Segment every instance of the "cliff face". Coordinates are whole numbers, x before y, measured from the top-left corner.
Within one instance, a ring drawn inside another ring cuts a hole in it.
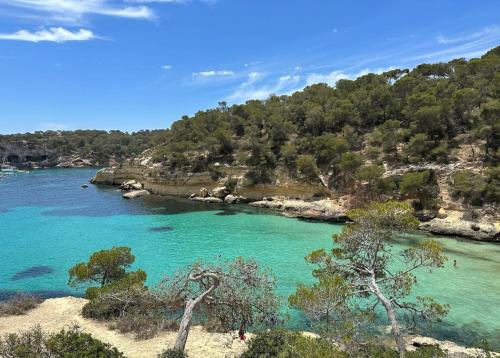
[[[100,170],[93,179],[94,184],[120,185],[129,180],[134,180],[142,184],[143,188],[153,194],[172,196],[190,197],[213,202],[222,202],[225,198],[212,193],[213,189],[223,187],[232,179],[235,186],[226,192],[243,200],[238,201],[252,202],[252,206],[269,208],[278,211],[287,216],[338,222],[345,222],[348,218],[346,212],[352,208],[362,206],[364,202],[358,199],[356,193],[342,194],[319,183],[315,185],[299,181],[281,172],[272,184],[262,184],[251,186],[245,185],[245,175],[248,170],[245,166],[232,166],[228,164],[217,164],[215,169],[218,174],[215,178],[213,172],[191,173],[172,170],[159,163],[153,163],[149,157],[144,157],[128,160],[118,166]],[[438,197],[441,204],[439,211],[426,213],[426,217],[419,217],[422,221],[421,229],[436,234],[465,237],[477,240],[494,241],[500,242],[500,231],[499,214],[496,206],[492,205],[479,208],[471,208],[459,199],[453,199],[449,193],[448,179],[455,171],[465,169],[480,170],[480,164],[468,161],[449,164],[433,164],[417,166],[405,166],[389,169],[385,175],[400,175],[417,170],[431,170],[435,173],[439,189]]]
[[[192,194],[196,194],[205,188],[211,189],[224,184],[224,179],[216,179],[210,172],[196,173],[186,173],[167,170],[160,165],[154,164],[150,165],[148,161],[130,160],[114,168],[107,168],[97,172],[93,182],[97,184],[120,185],[129,180],[135,180],[143,184],[143,188],[154,194],[188,197]],[[304,183],[299,183],[290,179],[267,185],[262,184],[248,187],[240,185],[247,170],[243,167],[234,167],[222,165],[217,168],[223,178],[230,178],[239,181],[234,193],[253,201],[260,200],[264,197],[281,196],[297,198],[307,200],[319,195],[326,195],[325,188]]]

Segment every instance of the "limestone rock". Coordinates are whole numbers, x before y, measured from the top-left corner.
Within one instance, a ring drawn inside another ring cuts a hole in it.
[[[110,168],[105,168],[98,171],[97,172],[95,176],[91,179],[91,183],[94,184],[99,184],[114,185],[115,173],[114,169]]]
[[[191,198],[190,200],[203,202],[214,203],[222,203],[224,202],[222,199],[213,197],[193,197],[195,198]]]
[[[444,219],[436,218],[428,222],[421,223],[419,227],[421,229],[436,234],[466,237],[481,241],[491,241],[500,242],[500,231],[498,227],[493,224],[480,223],[464,220],[453,220],[449,218]]]
[[[140,190],[143,189],[143,185],[142,184],[137,182],[138,183],[135,183],[131,185],[132,189],[136,190]]]
[[[133,189],[133,185],[137,184],[135,180],[126,180],[128,181],[124,181],[120,186],[120,189],[123,190],[129,190]],[[142,189],[141,187],[140,189]]]
[[[226,195],[227,195],[230,193],[229,189],[224,186],[222,186],[220,187],[214,188],[212,191],[212,196],[217,198],[224,199]]]
[[[209,192],[208,189],[204,188],[202,188],[199,190],[199,194],[198,196],[202,198],[205,198],[209,196]]]
[[[238,196],[230,194],[228,195],[224,198],[224,202],[230,204],[237,203],[238,201]]]
[[[147,190],[135,190],[122,194],[123,198],[127,199],[131,199],[147,195],[151,195],[150,194]]]

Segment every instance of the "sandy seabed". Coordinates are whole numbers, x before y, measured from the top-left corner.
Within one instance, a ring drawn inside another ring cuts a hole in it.
[[[4,317],[0,318],[0,335],[3,336],[8,333],[14,333],[28,329],[39,324],[45,332],[56,332],[66,327],[70,327],[76,324],[85,332],[102,341],[114,346],[130,358],[143,358],[156,357],[164,349],[173,347],[176,336],[176,332],[163,333],[151,339],[145,340],[135,340],[133,334],[122,334],[117,331],[108,329],[105,324],[82,317],[81,311],[87,300],[73,297],[46,299],[40,306],[24,315]],[[228,333],[210,333],[199,327],[192,327],[187,342],[186,350],[190,358],[227,358],[240,356],[246,349],[246,343],[239,340],[236,332]]]

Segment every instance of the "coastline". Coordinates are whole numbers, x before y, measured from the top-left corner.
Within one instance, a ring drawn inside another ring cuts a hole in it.
[[[30,329],[38,324],[46,332],[54,332],[76,325],[83,331],[104,342],[114,346],[130,358],[152,358],[165,349],[173,346],[178,332],[164,332],[150,339],[144,340],[136,340],[132,334],[119,332],[108,328],[105,323],[84,318],[81,314],[82,307],[87,303],[87,299],[71,297],[47,299],[36,308],[23,315],[17,316],[0,317],[0,336]],[[247,349],[247,341],[239,340],[237,332],[219,333],[208,332],[200,326],[193,326],[188,337],[186,350],[190,358],[237,358]],[[474,348],[467,348],[450,341],[440,341],[433,338],[420,336],[406,336],[405,340],[409,352],[421,346],[438,346],[450,357],[470,358],[484,356],[481,350]],[[313,333],[303,332],[304,335],[311,337],[319,337]],[[490,357],[500,357],[499,353],[492,352]],[[250,339],[254,336],[250,333],[246,335]],[[389,345],[393,343],[388,340]]]
[[[106,168],[99,170],[91,180],[92,184],[120,186],[123,191],[131,193],[124,197],[133,197],[151,194],[165,196],[183,197],[210,203],[246,203],[252,206],[274,210],[283,216],[311,220],[316,220],[337,223],[343,223],[350,222],[346,212],[353,206],[348,197],[329,198],[321,192],[321,188],[304,186],[288,185],[278,186],[264,185],[248,188],[238,188],[231,190],[219,182],[214,180],[207,174],[184,176],[173,175],[167,178],[163,178],[157,173],[144,173],[144,167],[137,165],[127,165],[116,168]],[[500,242],[500,222],[482,222],[465,219],[466,212],[452,208],[448,210],[441,209],[434,215],[426,220],[420,219],[420,230],[437,235],[460,237],[477,241]],[[134,194],[134,189],[131,183],[136,183],[142,192]]]

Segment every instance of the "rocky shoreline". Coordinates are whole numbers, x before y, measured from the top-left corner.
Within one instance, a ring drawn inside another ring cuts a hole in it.
[[[167,182],[163,182],[144,176],[143,172],[134,167],[121,170],[106,168],[97,172],[91,182],[95,184],[112,185],[119,185],[124,192],[123,197],[132,198],[152,194],[187,197],[191,200],[212,203],[226,204],[247,203],[252,206],[274,210],[284,216],[312,220],[317,220],[338,223],[344,223],[350,221],[346,213],[350,208],[354,207],[347,197],[331,198],[316,198],[312,195],[295,196],[289,195],[275,195],[265,196],[264,193],[274,194],[271,187],[254,189],[240,188],[231,188],[224,184],[203,177],[189,178],[182,181],[171,180]],[[465,217],[467,213],[456,210],[442,210],[428,218],[421,218],[420,229],[437,235],[456,236],[481,241],[500,242],[500,225],[499,221],[489,222],[474,221]],[[276,192],[291,193],[285,190],[290,188],[276,187]],[[208,190],[210,184],[214,187]],[[296,194],[296,190],[292,194]]]

